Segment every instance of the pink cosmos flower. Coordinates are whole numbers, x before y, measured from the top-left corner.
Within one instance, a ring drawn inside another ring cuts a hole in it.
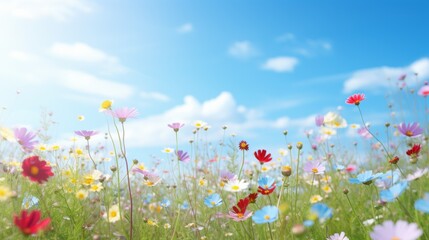
[[[33,140],[36,136],[36,134],[27,130],[27,128],[23,127],[25,128],[15,128],[14,130],[14,134],[17,141],[21,146],[22,150],[27,153],[29,153],[33,151],[34,147],[38,142],[39,141]]]
[[[325,169],[324,162],[322,162],[317,160],[315,161],[308,161],[304,166],[304,171],[308,173],[312,173],[317,175],[324,174]]]
[[[181,150],[178,150],[176,155],[177,155],[178,160],[186,163],[190,161],[190,157],[189,157],[188,153]]]
[[[92,131],[82,130],[80,131],[75,131],[75,133],[76,135],[84,137],[87,140],[91,139],[89,138],[97,134],[99,133],[96,131]]]
[[[375,226],[373,232],[369,233],[372,240],[388,240],[386,239],[393,240],[417,240],[424,232],[420,229],[416,223],[409,223],[405,221],[401,220],[397,221],[396,224],[389,220],[384,222],[380,225]]]
[[[137,116],[138,112],[136,108],[132,108],[124,107],[122,108],[121,108],[113,110],[108,110],[107,113],[114,117],[118,118],[121,123],[125,122],[127,118],[134,118]]]
[[[323,125],[324,123],[324,117],[323,115],[319,115],[315,117],[315,122],[317,127],[319,127]]]
[[[425,85],[423,86],[419,89],[418,93],[420,96],[427,97],[429,94],[429,85]]]
[[[175,132],[178,132],[180,128],[181,128],[185,125],[183,123],[175,122],[174,123],[168,124],[168,127],[172,128]]]
[[[402,123],[398,125],[398,130],[404,135],[408,137],[414,137],[419,135],[423,133],[423,129],[420,128],[419,123],[415,122],[414,123],[410,123],[408,124]]]
[[[354,94],[347,98],[346,103],[349,104],[359,105],[361,101],[363,101],[365,99],[365,95],[361,93],[357,94]]]

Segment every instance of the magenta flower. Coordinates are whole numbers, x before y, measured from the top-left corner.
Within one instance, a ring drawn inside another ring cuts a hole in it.
[[[168,127],[172,128],[175,132],[178,132],[180,128],[181,128],[185,125],[183,123],[175,122],[174,123],[168,124]]]
[[[324,174],[325,170],[324,162],[322,162],[317,160],[315,161],[308,161],[304,166],[304,171],[308,173],[309,173],[318,174],[316,175]]]
[[[190,157],[189,157],[188,153],[181,150],[178,150],[176,154],[179,161],[185,162],[185,163],[190,161]]]
[[[375,226],[373,232],[369,233],[372,240],[388,240],[386,239],[393,240],[417,240],[424,232],[420,229],[416,223],[409,223],[405,221],[401,220],[397,221],[396,224],[389,220],[384,222],[380,225]]]
[[[132,108],[125,107],[121,108],[113,110],[108,110],[107,113],[108,113],[112,116],[118,118],[121,123],[125,122],[127,118],[134,118],[137,116],[138,112],[136,108]]]
[[[15,128],[14,130],[14,134],[17,141],[21,146],[22,150],[27,153],[29,153],[33,151],[34,147],[38,142],[39,141],[33,140],[36,136],[36,134],[27,130],[27,128],[23,127],[25,128]]]
[[[315,117],[315,122],[317,127],[319,127],[323,125],[324,123],[324,117],[323,115],[319,115]]]
[[[419,135],[423,133],[423,129],[420,128],[419,123],[415,122],[411,124],[410,123],[408,124],[402,123],[398,125],[398,130],[404,135],[408,137],[414,137]]]
[[[76,135],[84,137],[87,140],[91,139],[89,138],[97,134],[99,133],[96,131],[92,131],[82,130],[80,131],[75,131],[75,133]]]

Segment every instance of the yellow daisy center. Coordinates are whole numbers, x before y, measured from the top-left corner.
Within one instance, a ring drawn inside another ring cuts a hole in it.
[[[407,131],[406,131],[405,135],[409,137],[413,136],[413,132],[409,130]]]
[[[312,172],[314,173],[318,173],[318,169],[316,168],[312,168]]]
[[[240,189],[240,187],[236,185],[235,185],[231,187],[231,189],[236,191]]]
[[[111,211],[110,213],[110,217],[113,218],[117,216],[117,212],[115,211]]]

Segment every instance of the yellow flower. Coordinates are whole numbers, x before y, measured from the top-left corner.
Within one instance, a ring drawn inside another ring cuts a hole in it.
[[[170,148],[166,147],[168,148],[165,148],[161,151],[165,153],[170,153],[174,152],[174,149]]]
[[[270,170],[272,169],[268,166],[264,165],[262,165],[261,170],[261,172],[266,172]]]
[[[46,151],[47,149],[46,145],[42,144],[38,145],[37,149],[40,151]]]
[[[85,118],[83,115],[78,115],[80,116],[77,116],[78,121],[82,121],[86,119]]]
[[[106,100],[101,103],[99,111],[101,111],[99,112],[107,110],[111,109],[111,107],[113,102],[112,100]]]
[[[200,120],[199,120],[195,122],[194,125],[197,129],[199,129],[205,126],[206,125],[208,124]]]
[[[115,156],[115,155],[114,151],[109,151],[109,155],[111,156]]]
[[[75,153],[79,156],[83,155],[83,150],[79,148],[77,148],[76,150],[75,148]]]
[[[86,199],[88,195],[88,192],[86,190],[80,189],[82,190],[77,191],[75,196],[76,196],[77,199],[82,200]]]
[[[155,220],[149,219],[147,222],[148,225],[153,226],[158,226],[157,223],[157,221]]]
[[[211,194],[215,192],[211,189],[208,189],[207,192],[207,194]]]
[[[95,179],[93,178],[92,174],[88,174],[84,176],[82,182],[83,185],[88,186],[94,183]]]
[[[65,170],[64,169],[63,174],[64,176],[69,177],[72,175],[72,171],[69,169]]]
[[[332,191],[332,190],[329,185],[326,185],[322,187],[322,190],[326,193],[331,193]]]
[[[311,203],[313,204],[314,203],[320,202],[323,198],[319,195],[313,195],[312,197],[311,195],[310,202]]]
[[[102,183],[99,183],[91,185],[90,189],[89,190],[89,191],[94,192],[100,192],[104,187],[103,188]]]
[[[60,148],[60,146],[58,145],[52,145],[51,148],[53,151],[58,151]]]
[[[141,170],[146,170],[146,169],[143,163],[139,163],[141,164],[137,165],[137,168]]]
[[[200,187],[201,186],[206,186],[207,184],[206,180],[204,178],[200,178],[198,183]]]
[[[120,220],[120,214],[118,205],[114,205],[109,208],[109,212],[104,214],[103,216],[108,222],[112,222],[113,223],[119,220]]]
[[[0,186],[0,201],[4,201],[11,197],[12,195],[12,193],[8,187],[4,186]]]

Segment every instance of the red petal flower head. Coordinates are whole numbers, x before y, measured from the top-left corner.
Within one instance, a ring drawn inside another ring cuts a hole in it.
[[[247,198],[248,198],[250,203],[255,203],[258,196],[258,193],[253,193],[249,194]]]
[[[28,235],[36,234],[40,231],[46,230],[51,221],[51,220],[52,219],[48,218],[41,220],[40,218],[42,213],[38,210],[34,210],[29,215],[26,210],[22,210],[20,216],[14,216],[14,224],[20,229],[23,234]]]
[[[417,158],[421,149],[421,145],[419,144],[414,144],[412,148],[408,149],[406,152],[407,155],[413,158]]]
[[[365,95],[361,93],[357,94],[354,94],[348,97],[346,101],[347,104],[350,104],[359,105],[361,101],[363,101],[365,99]]]
[[[265,149],[259,150],[255,151],[254,154],[255,158],[261,163],[259,164],[263,164],[271,161],[272,159],[271,154],[267,154],[267,151]]]
[[[22,166],[23,171],[22,172],[23,176],[28,177],[31,181],[40,183],[41,184],[49,178],[49,177],[54,175],[52,171],[51,172],[51,167],[47,165],[46,161],[40,161],[39,156],[32,156],[27,158],[23,161]]]

